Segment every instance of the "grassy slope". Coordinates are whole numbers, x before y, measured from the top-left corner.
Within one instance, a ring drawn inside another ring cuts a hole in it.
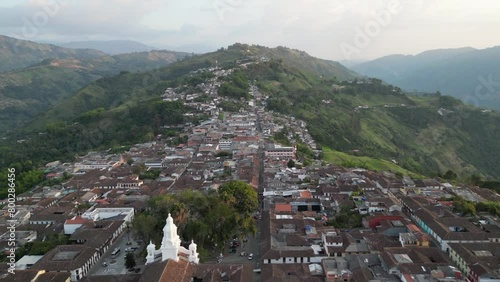
[[[338,165],[344,165],[364,168],[376,171],[389,171],[395,173],[400,173],[404,175],[411,175],[409,176],[420,178],[421,176],[405,169],[390,161],[372,158],[364,156],[357,156],[351,155],[346,153],[333,150],[327,147],[323,147],[323,159],[331,163]]]
[[[357,150],[359,155],[382,160],[396,160],[399,166],[411,171],[428,175],[445,172],[450,169],[455,171],[464,178],[476,172],[491,177],[500,177],[499,163],[500,153],[500,116],[496,113],[482,113],[478,110],[450,97],[416,97],[401,93],[396,89],[378,83],[362,84],[341,82],[318,78],[312,78],[302,70],[298,71],[286,65],[274,67],[275,75],[267,74],[264,66],[249,71],[253,77],[260,78],[257,83],[265,93],[269,93],[271,98],[268,102],[269,109],[295,116],[308,122],[309,131],[318,142],[337,151],[350,152]],[[343,85],[343,90],[333,90],[331,84]],[[440,107],[450,111],[443,115],[438,114]],[[367,106],[369,108],[354,110],[359,106]],[[371,164],[377,166],[381,164]]]

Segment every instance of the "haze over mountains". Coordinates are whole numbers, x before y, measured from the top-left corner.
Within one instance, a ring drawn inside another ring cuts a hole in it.
[[[476,49],[469,47],[454,49],[431,50],[415,55],[392,55],[355,65],[351,68],[361,74],[371,77],[376,77],[409,91],[434,92],[438,91],[442,94],[453,96],[476,106],[494,109],[500,109],[500,57],[500,46],[484,49]]]

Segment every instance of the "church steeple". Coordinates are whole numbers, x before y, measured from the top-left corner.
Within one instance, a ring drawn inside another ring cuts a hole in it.
[[[179,235],[177,233],[177,226],[173,222],[170,212],[167,219],[166,218],[166,223],[163,229],[163,235],[162,244],[160,249],[162,252],[162,261],[165,261],[167,259],[172,259],[178,262],[178,253],[181,242]]]
[[[198,264],[199,262],[199,260],[197,250],[197,246],[194,242],[194,240],[192,240],[190,245],[189,246],[189,256],[188,260],[193,263]]]
[[[162,261],[169,259],[177,261],[179,260],[179,253],[181,253],[183,259],[188,259],[192,263],[199,264],[199,255],[197,252],[197,246],[193,240],[189,246],[189,250],[182,246],[181,245],[181,241],[179,236],[177,233],[177,227],[174,223],[170,213],[166,219],[166,223],[163,229],[163,236],[160,249],[157,251],[155,246],[151,241],[147,248],[146,264],[154,263],[155,256],[161,252],[162,257]]]
[[[153,242],[151,240],[150,243],[147,247],[147,251],[146,264],[149,264],[154,262],[156,248],[155,244],[151,243]]]

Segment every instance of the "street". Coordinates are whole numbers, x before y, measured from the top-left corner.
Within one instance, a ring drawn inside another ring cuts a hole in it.
[[[127,246],[128,238],[127,230],[125,230],[109,248],[95,265],[89,270],[88,274],[89,276],[96,275],[106,275],[125,274],[129,271],[125,267],[125,258],[126,254],[125,249],[131,247],[139,247],[134,253],[136,256],[136,268],[140,267],[142,272],[144,265],[144,258],[138,257],[137,256],[141,249],[143,245],[138,245],[133,239],[131,235],[130,237],[132,244]],[[120,253],[115,257],[117,258],[112,258],[111,254],[116,247],[121,249]],[[107,262],[107,266],[103,266],[103,262]]]

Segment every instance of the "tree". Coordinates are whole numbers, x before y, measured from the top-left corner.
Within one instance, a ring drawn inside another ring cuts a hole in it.
[[[473,185],[479,185],[481,182],[481,176],[476,174],[472,174],[474,175],[471,175],[468,182]]]
[[[258,206],[258,202],[257,193],[250,185],[244,182],[240,181],[231,181],[224,184],[219,187],[218,191],[219,196],[224,202],[229,203],[233,202],[236,210],[242,214],[249,214],[256,210]]]
[[[443,176],[444,179],[451,180],[455,180],[457,178],[457,174],[453,171],[452,170],[448,170]]]
[[[132,158],[130,158],[127,160],[127,164],[129,165],[132,165],[134,161]]]
[[[125,267],[129,269],[133,268],[137,265],[136,264],[135,258],[133,253],[127,253],[125,259]]]
[[[291,159],[290,159],[287,164],[288,167],[290,168],[295,167],[295,162]]]
[[[152,235],[155,234],[155,224],[156,220],[153,216],[145,214],[146,213],[141,213],[137,214],[132,222],[132,228],[140,238],[145,239],[143,240],[148,241],[150,240]]]

